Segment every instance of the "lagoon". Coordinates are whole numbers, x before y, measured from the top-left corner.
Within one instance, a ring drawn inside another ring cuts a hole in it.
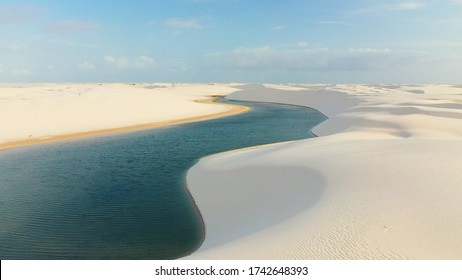
[[[223,101],[253,107],[251,111],[245,114],[195,123],[179,125],[146,131],[14,149],[0,152],[0,259],[174,259],[190,254],[199,247],[204,237],[204,227],[199,213],[185,186],[185,175],[188,169],[202,157],[219,152],[265,144],[314,137],[310,129],[326,119],[317,111],[309,108],[275,104],[247,102]]]

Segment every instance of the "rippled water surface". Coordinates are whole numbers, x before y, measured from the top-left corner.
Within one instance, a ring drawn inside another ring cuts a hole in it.
[[[252,106],[253,110],[246,114],[208,121],[140,132],[0,151],[0,259],[172,259],[186,255],[197,249],[204,237],[203,225],[198,212],[185,187],[184,180],[185,173],[200,157],[223,151],[269,143],[312,137],[310,129],[325,119],[323,115],[312,109],[292,106],[243,102],[228,102]]]

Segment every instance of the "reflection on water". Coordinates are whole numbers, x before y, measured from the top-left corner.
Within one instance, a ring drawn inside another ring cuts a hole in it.
[[[0,152],[0,259],[172,259],[186,255],[197,249],[204,237],[203,225],[194,204],[185,188],[184,176],[188,168],[203,156],[223,151],[264,144],[311,137],[310,128],[324,120],[324,116],[312,109],[281,105],[227,101],[254,107],[252,111],[246,114],[208,121],[121,135],[96,138],[22,148]]]

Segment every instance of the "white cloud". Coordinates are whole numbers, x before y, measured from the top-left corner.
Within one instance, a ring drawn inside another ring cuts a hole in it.
[[[151,67],[155,65],[155,61],[151,58],[146,56],[141,56],[134,58],[128,58],[124,56],[118,57],[110,56],[106,56],[105,55],[104,60],[106,64],[119,70],[134,69],[146,69]]]
[[[189,68],[189,66],[187,62],[183,60],[179,59],[167,59],[162,67],[170,72],[176,73],[183,72],[187,71]]]
[[[309,46],[307,42],[299,42],[297,45],[298,47],[303,49],[307,49]]]
[[[14,69],[10,72],[14,75],[17,76],[31,76],[33,73],[31,71],[24,69]]]
[[[43,9],[32,6],[0,6],[0,24],[19,24],[29,22],[36,18],[38,16],[45,13]]]
[[[399,3],[394,5],[390,5],[388,8],[392,11],[399,11],[414,10],[422,8],[426,6],[426,4],[418,2],[407,2],[403,3]]]
[[[379,14],[385,14],[389,13],[398,12],[411,11],[421,9],[427,6],[427,3],[423,2],[394,2],[392,3],[387,3],[379,4],[372,6],[356,10],[351,13],[353,15],[365,15],[370,14],[374,15]]]
[[[211,66],[221,68],[231,68],[251,70],[265,70],[274,69],[304,71],[362,71],[384,69],[407,63],[418,58],[420,54],[414,52],[394,51],[386,49],[357,48],[355,49],[302,49],[298,48],[294,49],[282,50],[274,49],[267,46],[258,48],[239,48],[227,53],[217,53],[208,55],[205,59]]]
[[[197,19],[186,19],[174,18],[166,21],[165,24],[170,28],[178,30],[191,29],[199,29],[203,27]]]
[[[0,52],[4,55],[10,53],[22,53],[27,52],[29,48],[28,47],[26,44],[19,43],[15,43],[11,42],[12,43],[8,43],[1,45],[0,43]]]
[[[74,47],[94,48],[102,48],[102,46],[97,44],[90,43],[76,42],[70,40],[56,39],[52,39],[48,41],[50,42],[49,43],[58,45]]]
[[[99,29],[100,28],[99,24],[93,22],[87,21],[82,21],[66,20],[68,21],[64,21],[58,22],[50,26],[48,30],[53,33],[67,34],[68,33],[83,33],[95,31]]]
[[[78,65],[80,69],[85,70],[91,70],[95,69],[95,65],[87,61],[84,61]]]
[[[331,20],[324,20],[322,21],[316,21],[317,24],[328,25],[350,25],[347,22]]]
[[[287,27],[283,26],[275,26],[270,30],[273,31],[280,31],[285,29]]]
[[[28,48],[27,47],[25,44],[14,43],[10,43],[3,46],[0,46],[0,49],[9,52],[23,52],[27,51]]]
[[[446,19],[429,20],[424,23],[427,25],[446,25],[450,27],[462,27],[462,18],[444,18]]]

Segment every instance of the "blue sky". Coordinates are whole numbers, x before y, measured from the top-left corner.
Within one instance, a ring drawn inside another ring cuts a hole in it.
[[[322,1],[294,0],[140,0],[132,1],[86,0],[72,1],[64,0],[18,1],[0,0],[0,82],[184,82],[315,83],[462,83],[462,0],[425,0],[405,1],[383,0],[326,0]]]

